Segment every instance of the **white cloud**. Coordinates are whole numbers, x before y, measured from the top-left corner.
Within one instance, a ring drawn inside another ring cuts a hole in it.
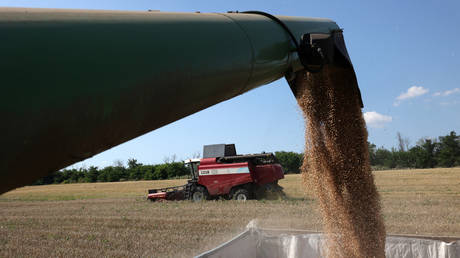
[[[407,91],[402,93],[397,97],[395,102],[394,103],[395,106],[397,106],[404,100],[417,97],[425,94],[428,93],[429,90],[421,86],[411,86]]]
[[[448,96],[452,94],[459,93],[460,93],[460,88],[455,88],[451,90],[447,90],[442,92],[437,92],[432,95],[434,96]]]
[[[380,114],[374,111],[369,111],[371,112],[365,112],[364,114],[364,118],[368,127],[376,128],[380,128],[384,127],[385,124],[390,122],[392,121],[392,117],[390,116]]]

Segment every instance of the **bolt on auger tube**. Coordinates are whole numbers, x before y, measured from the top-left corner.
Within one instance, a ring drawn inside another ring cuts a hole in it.
[[[31,183],[39,178],[191,114],[285,76],[291,81],[296,71],[303,69],[299,53],[285,29],[270,18],[257,14],[231,13],[174,13],[15,8],[0,8],[0,84],[1,90],[0,113],[3,120],[0,130],[2,149],[0,155],[0,193]],[[313,45],[319,42],[314,40],[316,35],[331,39],[341,37],[341,32],[336,23],[328,19],[276,16],[290,31],[294,37],[310,48],[312,62],[318,58]],[[334,46],[328,50],[337,48],[336,42],[325,40]]]

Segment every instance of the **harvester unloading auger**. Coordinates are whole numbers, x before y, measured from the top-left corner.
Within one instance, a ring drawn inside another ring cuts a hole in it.
[[[260,86],[284,77],[290,82],[294,81],[296,72],[305,69],[311,72],[319,71],[325,64],[352,68],[345,46],[341,29],[330,19],[273,16],[260,12],[237,13],[173,13],[14,8],[0,8],[0,84],[1,90],[0,113],[3,120],[0,129],[2,140],[0,171],[0,193],[31,183],[39,178],[191,114]],[[292,91],[296,94],[296,88],[290,83]]]

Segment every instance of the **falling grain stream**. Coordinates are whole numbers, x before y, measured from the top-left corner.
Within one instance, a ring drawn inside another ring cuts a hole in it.
[[[323,219],[324,229],[328,237],[326,252],[328,257],[384,257],[385,235],[385,229],[381,213],[380,200],[370,168],[367,141],[367,132],[360,105],[358,91],[353,85],[354,75],[349,68],[327,66],[318,73],[311,73],[304,71],[298,72],[296,80],[297,94],[297,101],[303,113],[306,125],[305,142],[305,153],[302,171],[305,187],[311,188],[319,202],[319,206]]]

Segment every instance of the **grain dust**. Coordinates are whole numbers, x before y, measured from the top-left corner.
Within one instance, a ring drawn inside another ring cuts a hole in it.
[[[380,200],[374,182],[369,163],[367,140],[367,131],[361,110],[357,88],[354,85],[354,75],[349,68],[326,66],[321,72],[313,74],[305,71],[298,72],[296,80],[297,94],[297,101],[304,114],[306,126],[304,162],[301,169],[305,186],[312,189],[319,202],[319,206],[323,219],[324,229],[328,236],[328,243],[326,252],[329,257],[384,257],[385,235],[385,229],[381,213]]]

